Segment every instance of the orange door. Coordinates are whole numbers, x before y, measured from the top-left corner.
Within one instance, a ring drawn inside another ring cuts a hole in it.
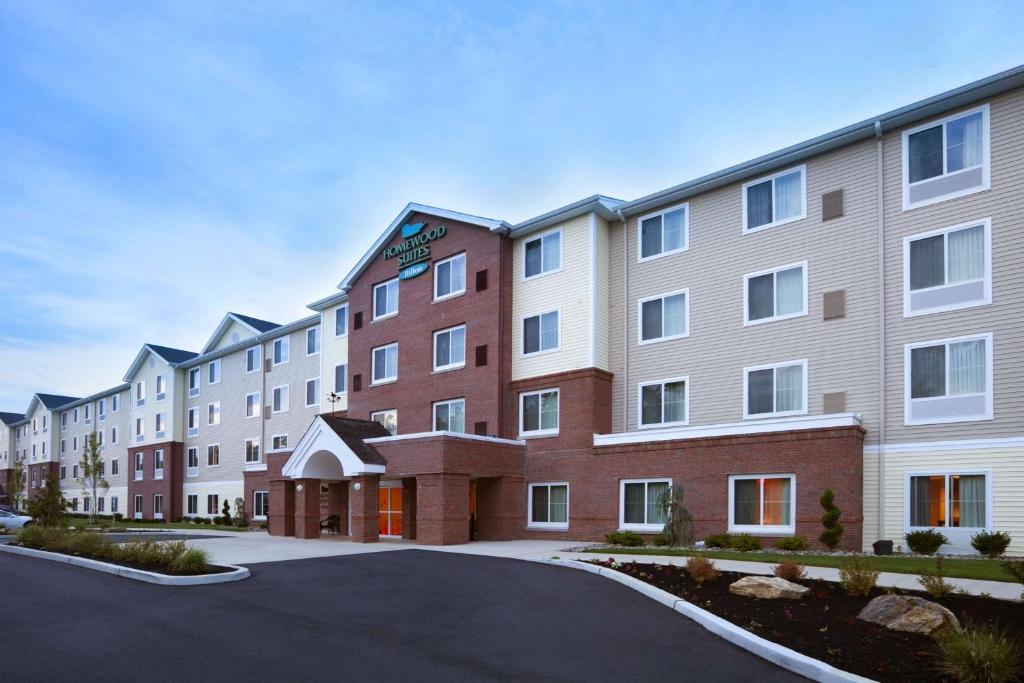
[[[378,492],[379,510],[379,535],[384,536],[401,536],[402,532],[402,487],[380,488]]]

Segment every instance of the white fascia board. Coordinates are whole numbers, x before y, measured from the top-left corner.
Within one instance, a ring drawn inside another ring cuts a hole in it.
[[[365,438],[363,443],[386,443],[396,441],[442,437],[485,442],[493,443],[503,445],[509,445],[526,446],[525,440],[517,440],[448,431],[432,431],[428,432],[422,432],[383,437]]]
[[[675,428],[660,430],[645,430],[641,432],[628,432],[604,435],[594,434],[594,446],[624,445],[721,437],[742,436],[813,429],[827,429],[847,427],[858,427],[862,425],[861,415],[853,413],[841,413],[817,416],[802,416],[787,418],[759,420],[751,420],[739,423]]]

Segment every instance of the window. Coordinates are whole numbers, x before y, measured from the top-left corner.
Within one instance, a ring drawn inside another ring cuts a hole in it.
[[[91,422],[90,411],[90,407],[88,404],[83,407],[84,411],[84,420],[87,425]],[[44,415],[42,419],[42,425],[45,433],[46,427],[46,416]]]
[[[136,399],[137,406],[143,406],[145,403],[145,381],[140,381],[136,383],[135,391]],[[76,415],[75,421],[77,424],[77,410]]]
[[[347,364],[340,364],[335,367],[334,378],[335,393],[344,394],[347,392]]]
[[[677,292],[639,300],[638,305],[639,327],[639,343],[643,344],[680,338],[688,336],[689,302],[688,290],[682,290]]]
[[[136,452],[134,458],[134,477],[137,482],[143,479],[143,470],[144,454],[141,452]]]
[[[904,243],[904,316],[911,316],[958,309],[991,303],[991,221],[986,219],[978,222],[960,225],[905,238]]]
[[[153,505],[154,519],[163,519],[163,494],[154,494],[153,501]]]
[[[199,463],[198,448],[194,447],[190,447],[187,451],[187,476],[192,477],[198,475],[199,469]]]
[[[255,372],[260,369],[261,361],[261,346],[254,346],[246,350],[246,372],[249,373]]]
[[[803,262],[744,276],[744,325],[756,324],[807,315],[807,263]]]
[[[144,439],[145,430],[144,429],[144,419],[141,417],[136,418],[135,430],[136,434],[136,441],[141,443]]]
[[[372,384],[388,382],[397,380],[398,366],[398,342],[375,348],[372,353]]]
[[[317,326],[307,329],[306,334],[306,356],[314,355],[320,352],[320,327]]]
[[[289,361],[290,350],[289,337],[283,337],[273,341],[273,355],[272,364],[275,365],[283,364]]]
[[[559,427],[559,389],[548,389],[520,394],[520,434],[530,436],[557,435]]]
[[[198,515],[198,496],[195,494],[189,494],[186,498],[186,507],[188,515]]]
[[[730,532],[746,532],[762,534],[791,534],[795,532],[795,475],[734,475],[729,477],[729,517],[728,528]]]
[[[370,419],[383,425],[391,435],[397,435],[397,410],[393,409],[388,410],[376,411],[370,414]]]
[[[73,422],[78,425],[79,422],[80,412],[78,408],[75,408],[73,412]],[[36,418],[33,418],[32,423],[32,428],[33,434],[37,432]]]
[[[523,355],[555,351],[559,350],[559,311],[557,310],[523,318]]]
[[[111,496],[110,503],[110,513],[118,513],[119,509],[118,502],[118,496]]]
[[[530,484],[528,492],[529,527],[545,529],[568,529],[568,492],[569,486],[567,482]]]
[[[104,440],[104,431],[101,429],[96,432],[97,445],[101,451],[103,446]]]
[[[905,425],[933,424],[993,419],[992,370],[992,356],[993,338],[988,334],[905,345]]]
[[[260,392],[246,394],[245,413],[246,418],[260,417],[261,412],[261,401]]]
[[[619,529],[649,532],[661,531],[666,521],[665,509],[659,504],[662,497],[671,488],[672,479],[620,480],[620,514]]]
[[[87,496],[83,498],[83,511],[85,512],[89,512],[90,510],[91,504],[91,500],[92,499]]]
[[[67,443],[66,439],[61,439],[60,442],[60,452],[62,457],[63,457],[67,450]]]
[[[61,466],[60,469],[60,481],[63,482],[66,480],[66,466]]]
[[[260,463],[260,450],[259,439],[247,439],[245,442],[245,463]]]
[[[275,387],[272,393],[272,413],[286,412],[289,408],[289,388],[288,384],[283,386]]]
[[[990,185],[989,168],[989,106],[984,106],[964,112],[908,130],[903,132],[903,206],[905,210],[988,189]]]
[[[434,277],[434,300],[441,300],[465,293],[466,289],[466,255],[463,253],[438,262],[435,266]]]
[[[215,384],[220,382],[221,376],[221,362],[219,359],[210,362],[208,365],[208,384]]]
[[[189,407],[187,414],[187,424],[188,436],[191,437],[197,436],[199,432],[198,423],[198,407]]]
[[[282,450],[286,450],[288,447],[288,434],[283,434],[281,435],[274,435],[272,438],[272,450],[277,451]]]
[[[445,431],[465,433],[465,400],[461,398],[447,401],[433,403],[434,425],[434,431]]]
[[[441,371],[465,367],[465,326],[463,325],[435,332],[433,336],[434,344],[434,371]]]
[[[269,512],[269,491],[253,491],[253,515],[254,519],[266,519]]]
[[[771,417],[806,414],[807,410],[807,360],[800,360],[781,364],[744,368],[744,417]]]
[[[165,428],[165,422],[166,422],[164,413],[158,413],[154,415],[155,425],[155,437],[160,438],[164,436]]]
[[[116,477],[119,473],[119,460],[116,458],[111,458],[111,475]]]
[[[305,403],[306,407],[319,406],[319,378],[307,379],[305,385]]]
[[[219,444],[212,444],[207,446],[208,463],[208,467],[215,467],[220,465],[219,457]]]
[[[908,530],[917,530],[933,528],[982,530],[989,527],[990,511],[989,472],[916,473],[908,474],[906,479],[908,507],[906,517]]]
[[[207,499],[207,514],[214,515],[219,514],[219,510],[218,506],[219,502],[219,496],[216,494],[208,494]]]
[[[347,333],[347,321],[348,305],[337,308],[335,312],[335,337],[345,336]]]
[[[188,397],[195,397],[200,395],[201,373],[201,369],[198,367],[189,369],[188,378]]]
[[[97,512],[101,513],[105,512],[105,499],[102,497],[97,497]]]
[[[119,395],[115,395],[111,397],[111,412],[119,412]]]
[[[111,444],[113,445],[118,443],[118,427],[112,425],[111,430]]]
[[[220,402],[208,403],[208,426],[218,425],[220,422]]]
[[[143,501],[143,496],[138,494],[134,495],[134,515],[136,519],[142,519]]]
[[[78,481],[79,477],[79,466],[80,465],[76,464],[72,466],[72,478]]]
[[[560,229],[528,240],[524,244],[524,279],[528,279],[548,273],[560,271],[562,262],[562,234]]]
[[[100,399],[98,402],[98,418],[101,422],[106,420],[106,403],[105,399]]]
[[[163,479],[164,471],[164,453],[162,449],[158,449],[154,451],[154,479]]]
[[[682,425],[688,424],[688,376],[675,379],[642,384],[638,385],[639,401],[640,427],[660,427]]]
[[[156,400],[162,400],[166,398],[166,382],[164,374],[158,374],[156,377]],[[85,416],[88,418],[88,415]]]
[[[373,291],[373,319],[376,320],[398,314],[399,296],[399,281],[397,278],[374,286]]]
[[[653,214],[641,217],[639,221],[638,237],[639,241],[639,260],[641,261],[684,251],[688,248],[688,205],[684,204]]]
[[[743,185],[743,200],[744,232],[748,233],[785,224],[806,217],[805,194],[805,166],[800,166]]]
[[[61,414],[61,431],[67,431],[68,417],[67,412]]]

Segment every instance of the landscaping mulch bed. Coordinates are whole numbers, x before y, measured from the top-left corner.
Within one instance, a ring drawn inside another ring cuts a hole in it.
[[[876,588],[869,597],[850,597],[837,582],[802,580],[811,591],[801,599],[758,599],[729,593],[729,586],[747,574],[724,572],[715,580],[699,585],[692,580],[684,567],[630,562],[594,561],[599,565],[612,568],[674,594],[755,634],[843,670],[881,681],[945,681],[935,670],[939,660],[938,649],[931,637],[894,631],[857,619],[857,615],[872,598],[890,592],[885,588]],[[950,609],[964,625],[994,624],[1007,628],[1024,642],[1024,604],[978,596],[953,595],[935,601]],[[926,593],[895,591],[902,594],[913,594],[932,600]]]
[[[180,572],[168,569],[164,565],[156,564],[149,564],[131,563],[116,561],[106,558],[101,558],[78,554],[66,553],[60,551],[42,548],[33,548],[41,551],[99,561],[118,566],[152,572],[169,576],[193,576],[219,574],[235,571],[235,568],[209,564],[204,571],[198,574],[189,572]],[[7,545],[23,547],[17,543],[8,543]]]

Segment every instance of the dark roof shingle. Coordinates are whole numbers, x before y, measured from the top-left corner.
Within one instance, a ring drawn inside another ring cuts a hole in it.
[[[72,397],[39,393],[36,395],[47,410],[53,410],[59,407],[78,400],[78,397]]]
[[[370,444],[365,443],[363,439],[372,438],[387,437],[391,435],[384,426],[376,421],[345,418],[329,415],[320,415],[321,419],[336,433],[363,463],[371,464],[386,465],[386,461],[380,453]]]
[[[280,326],[280,324],[255,318],[250,316],[232,312],[231,314],[240,320],[262,333],[267,332]]]
[[[0,412],[0,421],[7,425],[9,425],[22,420],[26,417],[22,414],[18,413],[4,412]]]
[[[174,364],[181,363],[196,357],[198,353],[151,344],[146,344],[150,349],[159,355],[168,362]]]

